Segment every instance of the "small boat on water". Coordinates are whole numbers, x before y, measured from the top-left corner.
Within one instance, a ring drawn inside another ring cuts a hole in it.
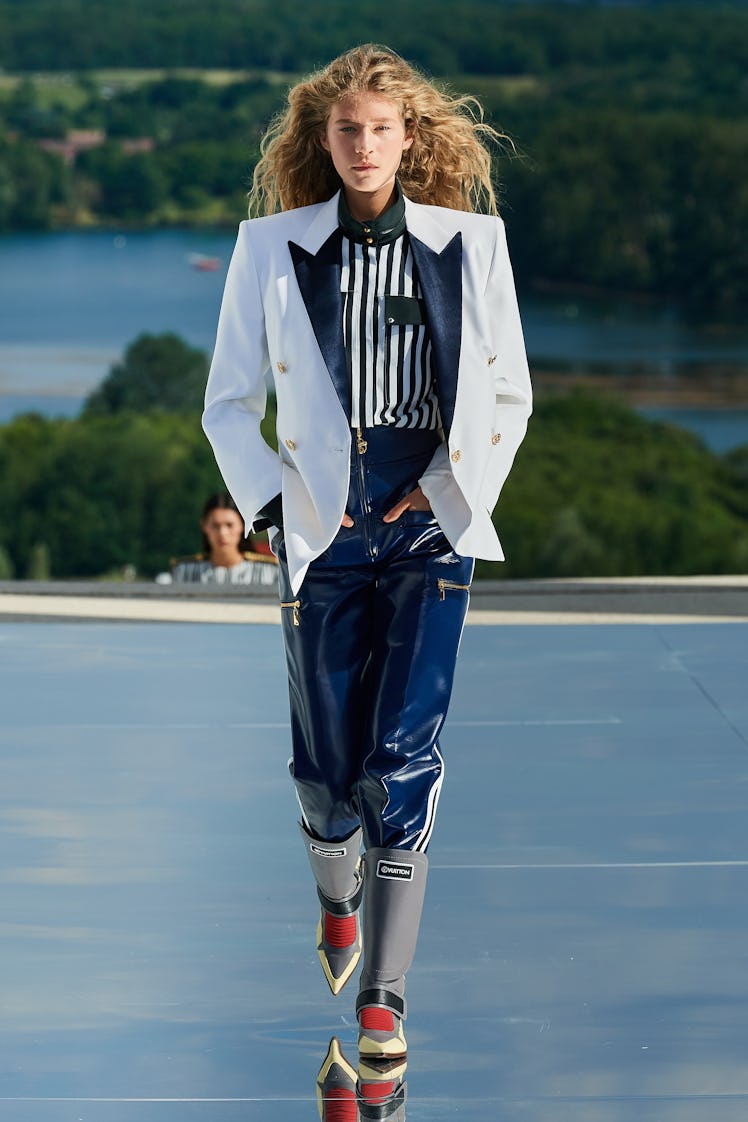
[[[191,266],[199,271],[211,272],[219,270],[221,262],[220,258],[198,253],[190,253],[187,257],[188,262]]]

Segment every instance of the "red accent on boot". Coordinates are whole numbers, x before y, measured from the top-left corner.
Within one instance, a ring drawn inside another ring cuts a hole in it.
[[[389,1082],[364,1083],[360,1085],[360,1093],[367,1103],[374,1104],[382,1101],[388,1097],[394,1092],[396,1085],[395,1081],[387,1081]]]
[[[388,1010],[373,1006],[366,1006],[361,1010],[360,1017],[360,1024],[362,1029],[395,1033],[394,1014]]]
[[[325,911],[324,934],[324,941],[331,946],[339,949],[351,946],[356,940],[356,915],[337,917]]]
[[[323,1101],[324,1105],[324,1122],[357,1122],[358,1113],[355,1093],[345,1089],[335,1088],[325,1093]]]

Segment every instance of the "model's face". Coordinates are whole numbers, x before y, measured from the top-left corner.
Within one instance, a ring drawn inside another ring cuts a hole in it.
[[[321,143],[330,155],[344,186],[346,197],[354,217],[363,212],[368,217],[373,217],[386,207],[394,189],[394,183],[403,152],[412,146],[413,138],[407,135],[399,107],[392,101],[375,93],[349,94],[333,107]]]
[[[233,547],[237,548],[243,537],[243,522],[237,513],[230,509],[213,509],[201,523],[201,527],[207,538],[213,551],[220,551]]]

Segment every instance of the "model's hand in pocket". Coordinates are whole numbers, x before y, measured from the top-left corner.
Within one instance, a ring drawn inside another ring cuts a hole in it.
[[[425,511],[431,511],[430,503],[418,485],[415,489],[408,494],[396,504],[384,515],[383,520],[386,523],[396,522],[406,510]]]

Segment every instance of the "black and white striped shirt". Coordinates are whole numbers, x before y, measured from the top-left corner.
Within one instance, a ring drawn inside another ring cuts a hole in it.
[[[363,428],[384,425],[414,429],[437,429],[440,425],[438,403],[431,373],[431,345],[422,311],[421,295],[407,232],[383,244],[363,244],[344,234],[342,242],[343,331],[351,379],[352,401],[351,426]]]

